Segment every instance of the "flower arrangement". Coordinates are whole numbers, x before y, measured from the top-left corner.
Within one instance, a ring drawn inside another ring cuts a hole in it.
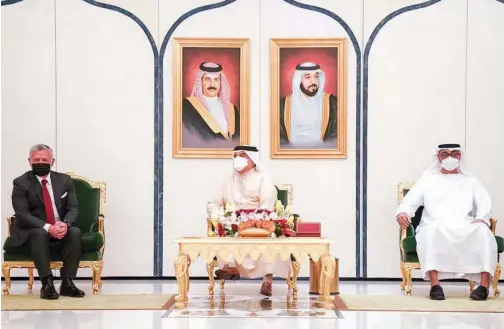
[[[210,219],[214,230],[210,232],[210,236],[229,237],[235,237],[240,236],[240,233],[248,229],[255,228],[261,229],[268,232],[271,237],[289,237],[295,235],[295,226],[299,219],[299,215],[291,213],[291,206],[284,207],[280,201],[277,201],[274,212],[266,209],[238,209],[237,211],[232,203],[228,203],[217,212],[212,213]]]

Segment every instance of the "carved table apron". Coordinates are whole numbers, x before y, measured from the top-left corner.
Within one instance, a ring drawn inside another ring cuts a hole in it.
[[[178,292],[175,305],[178,309],[186,307],[188,301],[189,281],[189,270],[191,262],[200,257],[204,258],[209,278],[209,295],[214,296],[214,275],[213,270],[217,265],[216,256],[226,260],[231,254],[239,265],[248,257],[255,261],[261,256],[269,262],[274,262],[277,257],[285,261],[291,261],[292,267],[291,273],[292,277],[287,278],[288,287],[292,289],[294,298],[298,294],[297,281],[301,264],[309,257],[313,262],[321,261],[322,267],[320,273],[319,298],[322,302],[331,303],[333,298],[330,294],[331,285],[335,272],[336,263],[335,258],[330,255],[330,245],[332,241],[321,238],[250,238],[216,237],[202,238],[192,237],[174,240],[180,247],[174,263],[175,273],[178,284]]]

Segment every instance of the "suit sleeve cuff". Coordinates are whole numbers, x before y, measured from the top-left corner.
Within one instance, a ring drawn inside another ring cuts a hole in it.
[[[47,223],[43,226],[44,230],[47,230],[45,231],[49,232],[49,229],[51,225]]]

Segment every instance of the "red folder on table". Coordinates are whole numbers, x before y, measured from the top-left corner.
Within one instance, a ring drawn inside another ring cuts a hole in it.
[[[299,237],[321,237],[321,223],[319,222],[298,222],[296,226],[296,236]]]

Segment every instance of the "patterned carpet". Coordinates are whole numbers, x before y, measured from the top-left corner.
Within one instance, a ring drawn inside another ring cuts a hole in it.
[[[174,309],[174,295],[142,294],[105,294],[91,295],[78,299],[61,297],[53,301],[40,299],[38,294],[19,294],[17,295],[2,296],[1,310],[17,311],[36,310],[166,310],[164,317],[310,317],[338,319],[342,317],[340,311],[393,311],[416,312],[469,312],[504,313],[504,298],[490,298],[486,301],[473,301],[466,297],[449,297],[444,301],[432,301],[424,296],[366,295],[352,295],[336,296],[333,304],[326,308],[318,302],[316,296],[299,296],[296,300],[290,296],[274,296],[270,298],[262,298],[258,296],[232,295],[216,295],[213,299],[209,299],[207,295],[190,295],[187,307],[181,310]]]

